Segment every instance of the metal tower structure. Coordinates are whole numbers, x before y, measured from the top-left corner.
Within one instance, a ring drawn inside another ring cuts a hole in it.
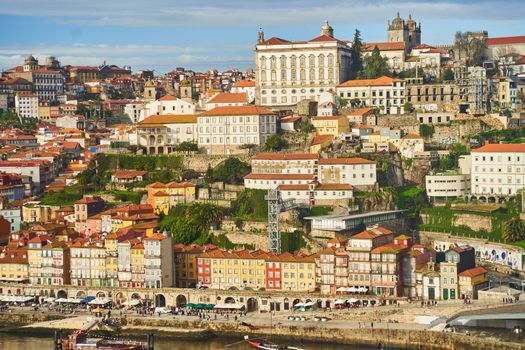
[[[278,190],[269,190],[267,195],[265,197],[268,203],[268,227],[269,249],[272,252],[279,254],[281,253],[281,243],[280,220],[280,213],[295,208],[303,206],[295,203],[293,199],[288,199],[283,201]]]

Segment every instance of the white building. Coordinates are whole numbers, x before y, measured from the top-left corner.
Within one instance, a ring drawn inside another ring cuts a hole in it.
[[[210,110],[217,107],[240,106],[246,105],[248,102],[248,98],[247,93],[241,92],[239,93],[218,93],[214,96],[209,99],[205,104],[205,109]]]
[[[149,154],[162,154],[171,153],[176,146],[183,142],[197,142],[197,115],[180,115],[166,114],[164,115],[153,115],[141,121],[137,128],[137,142],[139,147],[143,147]]]
[[[500,196],[512,196],[525,187],[525,144],[487,144],[472,151],[471,184],[471,194],[479,197],[484,197],[488,199]]]
[[[245,80],[234,83],[230,90],[230,92],[235,93],[246,93],[247,95],[248,103],[251,103],[255,101],[255,97],[256,85],[255,81],[252,81]]]
[[[207,150],[208,154],[230,154],[243,152],[242,145],[254,145],[259,146],[264,145],[267,139],[272,135],[276,133],[277,121],[276,115],[268,109],[257,106],[248,105],[246,106],[218,107],[198,115],[197,122],[199,139],[198,140],[199,147],[203,147]]]
[[[275,37],[265,40],[263,32],[259,32],[259,39],[255,50],[256,94],[255,98],[256,104],[264,106],[292,106],[305,99],[318,100],[321,93],[325,91],[334,91],[338,84],[349,79],[351,56],[349,43],[334,38],[332,29],[326,20],[318,37],[307,41],[293,42]]]
[[[15,110],[19,118],[38,118],[38,112],[39,100],[37,94],[33,93],[20,93],[15,96]]]
[[[433,175],[427,175],[425,178],[427,196],[432,200],[453,198],[464,197],[470,193],[471,183],[469,174],[460,174],[440,173]]]
[[[153,115],[180,114],[195,114],[195,105],[189,102],[170,95],[166,95],[157,100],[146,103],[137,102],[133,102],[125,106],[125,113],[128,114],[134,123],[140,122],[147,117]]]
[[[318,180],[323,184],[348,184],[355,187],[368,188],[376,184],[376,163],[367,159],[359,158],[322,158],[319,160],[318,173]]]
[[[405,80],[392,78],[385,76],[375,79],[350,80],[338,85],[337,92],[341,98],[349,99],[359,99],[361,107],[378,107],[381,114],[404,114],[403,106],[405,102]]]
[[[277,188],[280,193],[283,200],[294,199],[295,203],[300,203],[310,205],[332,205],[339,200],[348,203],[348,200],[353,197],[353,187],[347,184],[320,184],[314,181],[306,185],[286,185],[288,184],[279,185]]]
[[[148,288],[168,288],[175,285],[174,272],[174,259],[172,238],[163,234],[158,233],[144,239],[144,257],[145,287]]]

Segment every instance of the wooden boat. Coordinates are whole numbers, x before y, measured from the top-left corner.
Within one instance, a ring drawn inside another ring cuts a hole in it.
[[[248,336],[244,337],[246,343],[257,349],[266,350],[305,350],[307,349],[292,346],[280,345],[267,341],[260,341],[250,340]]]

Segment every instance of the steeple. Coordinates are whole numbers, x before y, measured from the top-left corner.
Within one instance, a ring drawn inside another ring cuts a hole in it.
[[[257,42],[258,44],[262,44],[265,40],[264,37],[264,33],[261,27],[260,26],[258,34],[258,38]]]
[[[332,37],[333,37],[333,28],[329,25],[328,20],[325,20],[325,21],[320,31],[320,35],[326,35]]]

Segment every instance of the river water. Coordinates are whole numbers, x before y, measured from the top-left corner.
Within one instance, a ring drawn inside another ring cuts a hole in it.
[[[226,338],[215,338],[208,340],[201,340],[197,341],[157,339],[155,341],[155,350],[222,350],[226,349],[231,350],[249,350],[253,348],[238,339]],[[53,340],[51,337],[47,338],[24,336],[12,336],[4,333],[0,333],[0,350],[53,350]],[[361,347],[356,347],[321,344],[307,343],[301,346],[309,350],[366,350]],[[292,341],[285,345],[296,346],[302,345]]]

